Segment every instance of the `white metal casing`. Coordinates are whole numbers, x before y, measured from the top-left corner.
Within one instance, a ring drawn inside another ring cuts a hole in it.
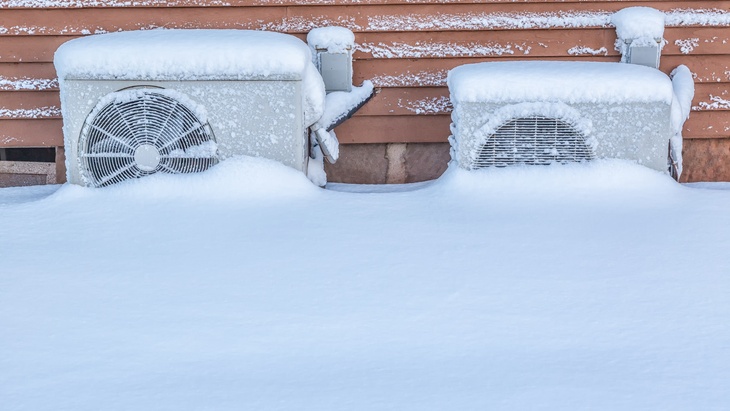
[[[568,105],[560,102],[503,104],[493,102],[457,104],[452,115],[452,142],[455,158],[462,168],[473,169],[479,148],[489,136],[489,132],[503,124],[509,119],[525,116],[541,116],[563,120],[584,134],[587,143],[596,158],[616,158],[627,159],[660,171],[667,171],[668,140],[674,133],[671,123],[671,106],[666,104],[646,103],[614,104],[586,103]],[[491,123],[490,119],[506,119]],[[573,113],[566,118],[565,113]]]
[[[323,79],[325,86],[327,92],[339,91],[350,92],[352,89],[352,58],[351,53],[331,53],[326,50],[317,49],[318,67]]]
[[[458,67],[450,72],[448,82],[453,105],[451,132],[452,156],[462,168],[473,169],[482,166],[477,160],[484,155],[483,146],[505,125],[514,120],[537,117],[556,120],[571,126],[582,139],[591,154],[590,158],[610,158],[627,159],[660,171],[668,171],[668,154],[670,141],[677,133],[673,119],[675,99],[671,80],[661,72],[646,67],[616,63],[570,62],[533,62],[516,62],[480,63]],[[550,148],[541,137],[552,138],[549,133],[537,132],[534,147],[549,150],[536,154],[537,164],[543,164],[551,157]],[[529,157],[531,148],[522,151],[515,149],[515,156],[525,155]],[[515,164],[532,164],[516,159]]]
[[[301,80],[224,80],[164,81],[120,80],[85,80],[67,79],[62,90],[64,106],[64,133],[66,152],[67,177],[69,182],[84,185],[79,166],[79,137],[85,120],[100,100],[110,93],[133,87],[161,88],[174,90],[185,95],[205,109],[217,143],[219,160],[238,155],[248,155],[272,159],[306,173],[308,158],[308,134],[303,119]]]

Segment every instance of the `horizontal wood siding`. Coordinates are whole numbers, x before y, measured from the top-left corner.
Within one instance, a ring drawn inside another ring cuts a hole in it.
[[[63,146],[57,81],[52,61],[56,47],[71,39],[93,33],[156,28],[226,28],[278,30],[304,38],[311,28],[340,24],[356,32],[355,84],[372,79],[378,93],[355,117],[338,127],[337,134],[343,144],[384,143],[442,143],[448,140],[451,107],[445,82],[447,71],[457,66],[474,62],[541,59],[552,60],[618,61],[619,55],[614,49],[615,31],[609,24],[609,14],[627,6],[649,6],[668,12],[667,45],[663,52],[661,70],[668,73],[680,64],[688,65],[697,78],[692,114],[685,127],[685,180],[730,180],[730,16],[722,12],[730,9],[730,1],[660,1],[456,0],[448,1],[426,0],[236,0],[232,1],[182,0],[171,2],[152,0],[135,1],[130,7],[127,1],[61,0],[0,0],[0,147]],[[679,12],[694,11],[689,21]]]

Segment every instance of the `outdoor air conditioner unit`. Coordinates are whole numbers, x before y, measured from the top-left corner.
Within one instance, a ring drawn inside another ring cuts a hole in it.
[[[59,47],[54,60],[60,81],[67,174],[68,182],[97,187],[159,172],[178,173],[201,171],[230,156],[247,155],[269,158],[307,173],[310,155],[309,128],[320,118],[324,110],[325,92],[321,76],[313,64],[308,46],[295,37],[278,33],[235,30],[155,30],[106,34],[73,40]]]
[[[670,151],[681,156],[681,131],[683,111],[675,94],[672,80],[660,71],[645,66],[615,63],[577,62],[505,62],[481,63],[457,67],[449,73],[448,84],[454,108],[452,115],[452,156],[462,168],[471,169],[517,165],[537,165],[588,161],[598,158],[615,158],[628,159],[657,170],[666,171],[673,166],[679,168],[675,161],[668,159]]]

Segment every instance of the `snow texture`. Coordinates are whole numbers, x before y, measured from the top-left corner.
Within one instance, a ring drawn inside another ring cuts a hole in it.
[[[559,62],[541,61],[539,62],[494,62],[463,65],[450,71],[447,82],[451,91],[452,100],[456,102],[499,101],[508,102],[537,101],[560,101],[569,103],[592,102],[619,103],[628,101],[635,102],[663,102],[670,105],[674,96],[670,79],[664,74],[657,70],[641,66],[616,63],[582,62]]]
[[[699,46],[700,38],[689,38],[685,39],[681,39],[675,40],[675,45],[680,48],[681,53],[685,54],[689,54],[694,51],[695,48]]]
[[[270,161],[249,158],[224,162],[201,174],[153,176],[98,190],[69,185],[0,189],[0,248],[4,265],[0,273],[0,395],[4,411],[232,410],[650,410],[722,410],[729,402],[730,319],[729,186],[718,184],[680,186],[665,175],[624,162],[463,172],[453,168],[436,183],[384,188],[340,186],[344,192],[317,189],[300,173]]]
[[[413,73],[409,71],[405,73],[395,75],[383,74],[374,76],[370,79],[376,87],[397,87],[428,86],[445,86],[448,70],[436,70],[432,71],[421,71]]]
[[[230,6],[230,2],[215,0],[187,0],[183,1],[153,0],[2,0],[0,3],[0,8],[62,8],[117,7],[163,6],[174,6],[183,4],[187,5],[208,6]]]
[[[312,145],[310,149],[311,154],[307,166],[307,176],[310,181],[317,186],[324,187],[327,182],[327,177],[324,162],[324,155],[314,136],[309,139]],[[328,132],[334,136],[336,142],[336,136],[333,131]],[[338,141],[337,149],[339,150],[339,143]],[[336,154],[339,155],[339,151]]]
[[[682,153],[683,141],[682,132],[685,121],[689,118],[691,111],[691,106],[694,96],[695,90],[693,77],[691,72],[688,67],[684,65],[680,65],[672,71],[671,76],[676,101],[673,105],[672,120],[673,127],[675,128],[675,135],[670,139],[671,157],[676,164],[678,177],[682,174],[683,164]]]
[[[453,108],[450,97],[445,96],[441,96],[437,97],[433,97],[415,100],[405,99],[407,100],[399,99],[398,102],[398,106],[406,109],[419,115],[426,114],[439,114],[450,113]]]
[[[349,53],[355,48],[355,37],[352,31],[343,27],[324,27],[312,29],[307,35],[307,42],[314,52],[317,50],[325,50],[330,53]]]
[[[24,90],[35,90],[39,91],[48,90],[52,90],[58,88],[58,79],[44,79],[24,77],[17,78],[9,77],[11,78],[0,76],[0,90],[13,90],[17,91]]]
[[[368,28],[375,31],[394,30],[472,30],[554,28],[601,27],[606,27],[610,21],[610,14],[603,12],[577,12],[570,11],[557,13],[455,13],[388,15],[373,16],[369,18]]]
[[[678,120],[682,123],[689,117],[691,109],[691,104],[694,97],[695,90],[693,76],[688,67],[684,65],[680,65],[672,71],[670,76],[672,80],[673,89],[681,109],[681,116]],[[677,125],[681,128],[681,124]]]
[[[353,110],[369,98],[373,93],[373,85],[371,81],[365,80],[361,86],[357,87],[353,86],[350,92],[339,91],[328,93],[326,96],[325,110],[322,116],[313,127],[314,129],[323,128],[329,130],[335,124],[346,117]]]
[[[515,54],[515,50],[522,51],[526,56],[530,51],[530,47],[525,44],[480,43],[472,42],[464,44],[447,42],[443,43],[419,42],[415,44],[411,44],[396,42],[388,44],[384,43],[366,43],[358,44],[357,49],[362,52],[369,53],[375,58],[414,58],[437,57],[479,57],[509,55]]]
[[[585,46],[574,46],[568,50],[568,54],[573,55],[594,55],[592,56],[600,55],[604,55],[604,56],[608,55],[608,51],[605,47],[601,47],[597,49]]]
[[[667,26],[715,26],[719,27],[726,26],[730,26],[730,11],[716,8],[714,9],[676,9],[665,12],[665,21]]]
[[[61,116],[61,112],[60,108],[52,106],[46,106],[42,107],[29,109],[12,109],[0,108],[0,118],[52,118]]]
[[[696,108],[700,110],[730,110],[730,100],[725,98],[721,96],[710,95],[710,102],[699,102]],[[726,94],[727,92],[723,93]]]
[[[210,140],[200,144],[183,149],[176,149],[171,151],[167,156],[173,158],[213,158],[217,157],[218,146],[214,141]]]
[[[208,114],[206,109],[203,105],[196,102],[185,94],[173,89],[151,88],[134,88],[132,89],[122,90],[102,96],[97,103],[93,111],[89,114],[89,118],[93,118],[97,116],[100,111],[104,109],[110,104],[116,105],[139,100],[147,101],[154,100],[154,94],[159,94],[168,97],[173,100],[189,109],[200,123],[204,124],[208,122]]]
[[[141,30],[90,36],[66,42],[57,50],[54,61],[60,79],[105,79],[152,80],[175,80],[234,79],[238,80],[259,79],[306,80],[311,60],[309,48],[296,37],[279,33],[239,30]]]
[[[611,22],[616,28],[617,35],[621,39],[627,40],[643,38],[659,39],[663,38],[665,26],[665,14],[655,9],[647,7],[627,7],[615,13],[611,16]]]

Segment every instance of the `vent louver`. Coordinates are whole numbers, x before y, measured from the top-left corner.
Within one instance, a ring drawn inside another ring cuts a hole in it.
[[[569,124],[558,119],[537,116],[512,119],[501,126],[492,134],[488,138],[479,151],[473,164],[474,169],[493,166],[500,167],[515,165],[546,165],[556,163],[564,163],[588,161],[594,158],[593,151],[586,143],[585,136]]]
[[[79,158],[82,176],[90,186],[101,187],[129,179],[141,177],[159,172],[174,173],[187,173],[203,171],[217,163],[217,147],[213,133],[208,123],[201,120],[194,110],[165,90],[145,89],[133,89],[116,92],[104,99],[87,118],[81,131],[79,146]]]

